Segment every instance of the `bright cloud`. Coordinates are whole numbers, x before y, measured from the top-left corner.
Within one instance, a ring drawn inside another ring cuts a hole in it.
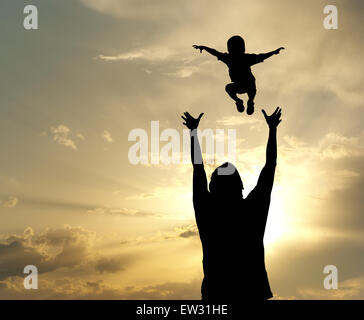
[[[61,124],[56,127],[51,127],[50,129],[51,133],[53,136],[53,140],[60,144],[71,148],[77,151],[77,147],[74,141],[69,137],[71,133],[71,132],[70,128],[62,124]]]
[[[0,205],[1,205],[6,208],[12,208],[16,207],[19,201],[17,197],[8,197],[8,199],[4,200],[0,200]]]
[[[102,137],[105,138],[103,139],[109,143],[113,142],[113,139],[110,132],[106,130],[102,133]]]

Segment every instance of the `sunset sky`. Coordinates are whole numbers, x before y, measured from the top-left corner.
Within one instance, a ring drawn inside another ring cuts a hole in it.
[[[275,299],[364,299],[364,106],[363,97],[364,77],[362,64],[364,29],[364,2],[360,0],[321,1],[261,0],[153,0],[2,0],[0,4],[0,133],[0,299],[199,299],[202,275],[202,251],[195,223],[192,202],[192,167],[189,163],[132,165],[128,159],[128,151],[135,142],[127,141],[130,130],[142,128],[150,135],[151,121],[159,121],[160,131],[171,127],[183,135],[182,112],[189,111],[193,116],[205,112],[200,124],[201,129],[237,129],[236,165],[245,185],[244,196],[254,187],[264,162],[268,129],[259,109],[264,108],[270,113],[280,105],[283,119],[278,131],[278,164],[265,238],[267,271]],[[223,89],[229,81],[226,66],[207,54],[191,49],[195,43],[226,51],[226,40],[235,33],[244,37],[248,53],[267,52],[283,46],[286,50],[251,69],[257,80],[256,112],[251,116],[239,113]],[[39,13],[39,30],[28,31],[23,28],[23,8],[29,4],[37,5]],[[338,7],[339,30],[327,30],[323,28],[324,8],[329,3]],[[36,265],[39,272],[39,290],[25,290],[23,284],[25,265]],[[327,265],[336,265],[339,276],[339,290],[325,290],[323,268]],[[207,178],[220,163],[206,165]],[[242,224],[241,232],[250,227]]]

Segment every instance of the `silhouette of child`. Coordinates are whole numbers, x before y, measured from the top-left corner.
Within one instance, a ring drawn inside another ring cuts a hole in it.
[[[223,53],[211,48],[205,46],[193,45],[193,48],[198,49],[202,53],[203,49],[227,65],[229,69],[229,73],[232,83],[227,84],[225,88],[226,91],[229,95],[236,103],[237,108],[239,112],[244,112],[244,101],[237,97],[237,94],[247,93],[249,99],[247,105],[247,114],[250,115],[254,113],[254,100],[256,93],[256,89],[255,78],[251,71],[251,66],[262,62],[273,55],[279,54],[283,47],[282,47],[270,52],[261,54],[245,54],[245,43],[243,38],[237,35],[230,38],[227,43],[228,53]]]

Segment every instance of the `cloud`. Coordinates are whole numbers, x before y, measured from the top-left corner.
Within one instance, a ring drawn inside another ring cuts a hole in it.
[[[175,227],[171,230],[167,231],[159,231],[154,235],[150,237],[139,237],[132,239],[125,239],[119,243],[123,245],[128,245],[133,244],[137,245],[149,243],[154,243],[163,241],[168,240],[176,240],[192,238],[197,237],[199,234],[196,223],[191,223],[193,224],[189,224]]]
[[[318,203],[317,207],[322,213],[313,217],[311,223],[324,224],[331,227],[340,226],[341,229],[354,233],[355,232],[364,232],[364,221],[363,217],[364,207],[364,200],[362,196],[362,191],[364,187],[364,157],[360,157],[356,160],[353,158],[332,160],[340,169],[348,167],[351,170],[335,170],[342,174],[337,174],[335,178],[329,177],[333,182],[323,200]]]
[[[90,255],[90,250],[93,245],[95,238],[95,233],[80,227],[74,227],[66,226],[61,229],[50,229],[36,236],[31,227],[27,227],[21,235],[12,235],[5,238],[0,244],[0,281],[12,276],[22,276],[25,265],[35,265],[41,273],[51,272],[61,268],[71,268],[86,262]]]
[[[226,116],[222,118],[217,120],[217,124],[225,126],[233,127],[242,125],[257,126],[255,125],[260,124],[264,125],[264,123],[260,120],[262,119],[252,118],[248,118],[240,116]]]
[[[198,231],[197,226],[196,224],[188,224],[190,225],[186,225],[180,226],[175,228],[174,231],[165,235],[164,234],[164,239],[168,239],[187,238],[194,237],[199,235]]]
[[[8,199],[4,200],[0,200],[0,205],[6,208],[12,208],[16,207],[19,201],[17,197],[8,197]]]
[[[167,73],[167,75],[172,76],[174,76],[182,79],[191,77],[193,74],[200,70],[199,66],[180,66],[179,68],[178,66],[176,71]]]
[[[34,300],[38,299],[42,300],[87,299],[112,299],[119,300],[122,296],[122,289],[107,284],[102,280],[88,280],[80,279],[77,277],[63,277],[60,279],[45,279],[43,276],[38,279],[38,290],[24,290],[23,279],[10,278],[4,281],[0,282],[0,299],[21,299]]]
[[[316,289],[305,289],[299,290],[300,295],[305,299],[331,300],[362,300],[364,296],[364,276],[358,277],[346,280],[340,283],[339,288],[334,290]]]
[[[292,234],[286,236],[273,249],[269,248],[265,259],[267,268],[267,272],[274,295],[281,297],[288,297],[293,296],[297,299],[335,299],[348,298],[363,299],[364,290],[358,289],[363,287],[363,281],[350,281],[353,279],[364,277],[363,271],[364,261],[362,253],[362,248],[364,241],[362,231],[356,234],[348,230],[343,230],[337,227],[327,226],[323,224],[321,229],[314,231],[313,227],[310,228],[304,227],[301,233],[297,228]],[[325,290],[323,286],[323,280],[328,275],[323,272],[326,265],[333,265],[337,267],[338,271],[338,284],[339,290]]]
[[[80,279],[76,277],[63,277],[57,280],[41,277],[38,281],[38,290],[24,290],[23,281],[14,281],[14,279],[10,279],[0,282],[0,299],[23,299],[62,300],[81,299],[104,300],[122,300],[161,299],[176,300],[183,299],[188,300],[193,299],[197,300],[201,298],[200,292],[201,280],[196,278],[185,282],[167,282],[150,285],[138,286],[129,286],[123,288],[105,283],[102,279],[88,280]]]
[[[157,198],[161,195],[159,195],[155,192],[149,192],[147,193],[142,193],[135,195],[130,196],[126,199],[132,200],[130,199],[139,200],[145,200]]]
[[[109,61],[128,60],[132,60],[143,57],[143,54],[140,52],[136,52],[138,53],[130,53],[120,54],[113,56],[99,55],[98,58],[102,60]]]
[[[144,296],[153,297],[163,297],[167,299],[198,298],[200,287],[200,281],[196,280],[184,282],[167,282],[155,285],[148,285],[148,280],[139,286],[120,286],[117,282],[105,283],[99,276],[104,277],[122,272],[129,272],[131,263],[135,261],[135,250],[124,249],[124,253],[113,254],[103,251],[101,256],[97,253],[96,246],[97,236],[94,232],[78,227],[65,226],[65,228],[49,229],[37,235],[31,227],[26,228],[22,234],[15,234],[8,236],[1,236],[0,245],[0,298],[13,299],[129,299],[133,298],[140,299]],[[23,271],[24,267],[30,264],[34,265],[38,268],[39,276],[38,290],[24,290],[23,283],[24,276]],[[190,237],[195,228],[187,225],[175,228],[175,236],[181,238]]]
[[[181,184],[178,180],[171,178],[165,186],[159,186],[150,191],[132,195],[126,197],[126,200],[136,200],[145,201],[155,199],[160,199],[177,198],[181,198],[185,199],[191,196],[190,186]],[[161,169],[169,169],[160,165],[159,165]],[[180,166],[177,170],[182,170],[180,169],[184,166]],[[171,189],[172,183],[174,183],[172,188]],[[170,181],[173,179],[174,181]]]
[[[182,300],[201,299],[201,279],[194,279],[188,282],[169,282],[153,285],[148,286],[140,287],[133,286],[127,287],[123,293],[123,299],[138,300],[152,300],[156,299],[171,300]]]
[[[152,1],[144,0],[137,1],[129,0],[80,0],[84,5],[98,12],[122,18],[141,18],[149,20],[165,19],[176,20],[183,16],[197,15],[202,10],[207,9],[207,5],[211,3],[211,0],[201,0],[197,3],[192,0],[186,0],[182,2],[178,0],[171,0],[167,2],[163,0],[156,0]]]
[[[322,159],[329,158],[336,159],[348,157],[353,157],[364,156],[364,131],[360,136],[354,137],[347,137],[340,134],[334,133],[330,133],[326,134],[324,138],[320,142],[320,151]]]
[[[103,273],[113,273],[121,271],[119,270],[124,270],[123,261],[117,259],[104,257],[96,261],[95,267],[98,272]]]
[[[81,140],[85,140],[85,138],[83,134],[79,133],[77,134],[77,138],[79,138]]]
[[[102,133],[102,137],[105,138],[103,139],[109,143],[113,142],[113,140],[110,132],[106,130]]]
[[[248,118],[240,116],[225,116],[215,122],[219,125],[224,126],[231,128],[244,127],[249,127],[250,130],[262,131],[266,126],[265,122],[261,119],[255,118]]]
[[[183,79],[188,78],[199,72],[204,72],[202,71],[212,63],[208,60],[202,60],[197,57],[192,58],[188,58],[182,53],[177,50],[168,48],[169,47],[157,46],[159,47],[142,48],[133,51],[112,55],[101,54],[97,56],[97,59],[109,62],[121,61],[128,62],[140,62],[145,64],[143,69],[148,75],[153,73],[149,68],[153,68],[156,72],[160,74]]]
[[[107,55],[99,54],[98,59],[106,61],[123,61],[142,60],[152,62],[158,61],[162,61],[175,55],[170,49],[162,47],[157,47],[159,48],[141,49],[137,50],[123,53],[115,55]]]
[[[51,127],[50,129],[51,133],[53,136],[53,140],[60,144],[71,148],[75,150],[77,150],[77,146],[73,140],[69,138],[70,133],[71,135],[71,130],[66,126],[62,124],[61,124],[56,127]]]
[[[119,208],[101,207],[97,207],[87,211],[87,213],[97,215],[117,215],[121,216],[138,217],[144,217],[157,216],[157,214],[144,212],[139,211],[139,210],[127,208]]]
[[[98,272],[102,274],[105,273],[116,273],[125,269],[126,263],[127,265],[129,261],[128,257],[123,256],[123,257],[118,258],[112,257],[103,257],[99,259],[95,262],[95,268]]]

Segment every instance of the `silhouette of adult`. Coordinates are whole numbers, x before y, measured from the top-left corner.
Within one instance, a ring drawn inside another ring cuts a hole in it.
[[[182,118],[186,122],[182,123],[190,129],[191,141],[191,158],[193,166],[193,203],[203,251],[203,265],[204,277],[201,288],[202,300],[209,300],[265,300],[272,297],[265,266],[263,238],[270,204],[271,191],[273,186],[277,155],[277,141],[276,136],[277,128],[281,120],[281,109],[277,108],[269,117],[263,109],[262,111],[269,128],[269,135],[266,152],[266,163],[261,172],[256,186],[244,200],[243,195],[243,184],[237,169],[230,163],[225,163],[213,172],[209,185],[209,191],[200,146],[197,134],[197,128],[203,113],[195,119],[187,111]]]

